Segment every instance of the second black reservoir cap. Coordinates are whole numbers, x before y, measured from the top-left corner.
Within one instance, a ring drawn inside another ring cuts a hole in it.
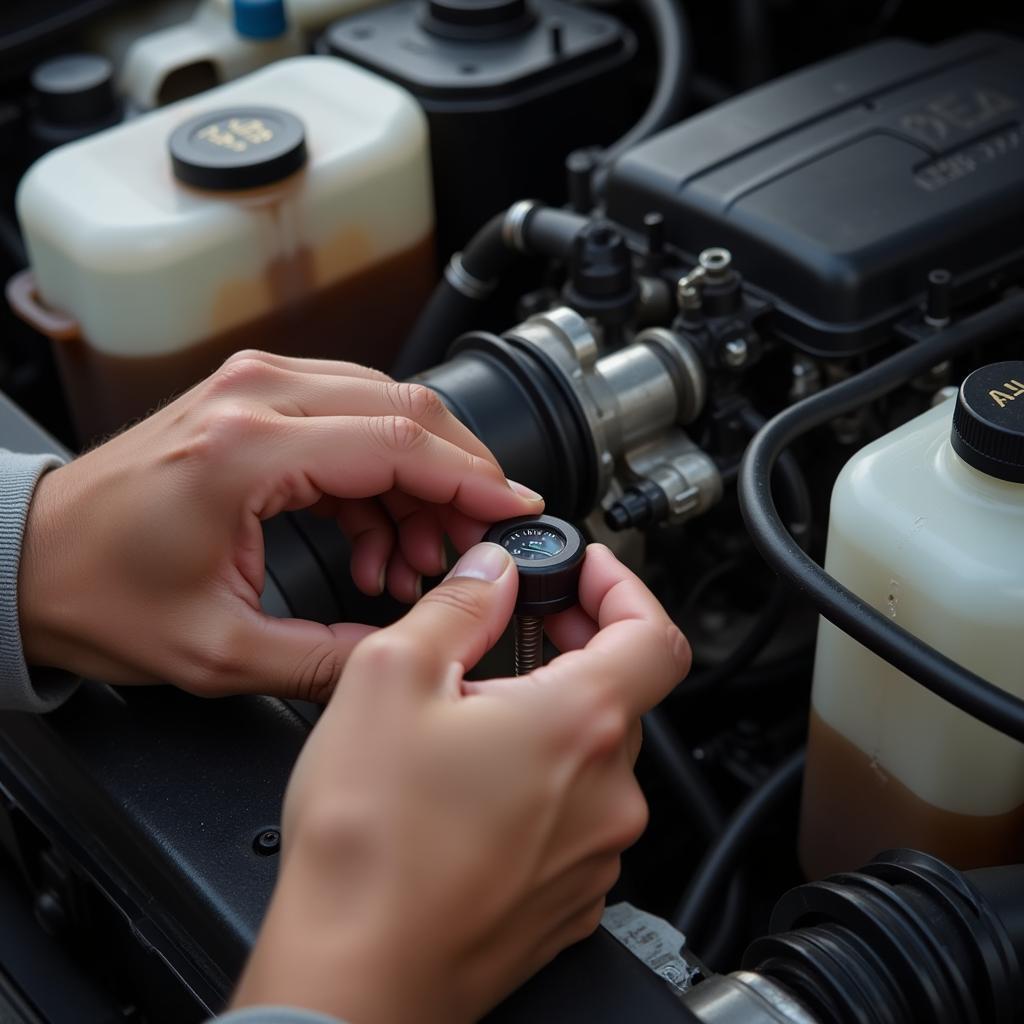
[[[970,465],[994,477],[1008,481],[1024,483],[1024,359],[993,364],[977,369],[966,378],[961,386],[954,411],[951,443],[958,455]]]
[[[59,125],[80,125],[103,121],[115,113],[117,104],[113,86],[114,68],[108,59],[97,54],[82,53],[57,56],[38,65],[31,74],[31,85],[38,102],[40,115],[48,121]]]
[[[307,155],[303,121],[287,111],[270,107],[240,107],[209,111],[182,124],[170,135],[169,146],[174,174],[182,182],[200,188],[218,190],[246,189],[276,183],[302,168],[306,164]]]

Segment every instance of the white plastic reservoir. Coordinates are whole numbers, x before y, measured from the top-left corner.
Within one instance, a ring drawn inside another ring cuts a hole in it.
[[[924,641],[992,683],[1024,698],[1024,360],[985,367],[968,376],[957,399],[945,402],[863,449],[844,468],[833,491],[826,563],[828,571],[863,600]],[[855,868],[888,847],[911,847],[938,855],[961,869],[1024,860],[1024,746],[950,706],[822,619],[818,633],[800,843],[801,863],[810,878]]]
[[[17,208],[30,256],[31,274],[11,281],[7,294],[18,312],[52,338],[83,440],[115,428],[196,381],[239,347],[258,347],[297,355],[338,357],[387,367],[433,283],[433,217],[425,119],[413,99],[398,87],[334,57],[291,58],[234,82],[53,151],[30,169],[17,192]]]

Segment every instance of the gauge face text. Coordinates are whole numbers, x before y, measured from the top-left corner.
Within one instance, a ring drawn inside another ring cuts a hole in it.
[[[512,529],[502,537],[500,543],[514,558],[530,561],[546,560],[557,555],[566,547],[566,539],[557,531],[547,526],[523,526]]]

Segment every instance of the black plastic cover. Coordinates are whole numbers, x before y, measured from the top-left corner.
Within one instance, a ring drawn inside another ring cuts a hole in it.
[[[667,241],[689,255],[714,244],[729,248],[746,279],[776,304],[778,331],[809,350],[834,355],[854,353],[884,339],[890,322],[923,302],[928,270],[939,266],[951,269],[960,297],[999,287],[1024,255],[1024,42],[1003,35],[976,33],[933,47],[900,40],[881,41],[797,72],[720,105],[658,135],[621,157],[609,177],[606,195],[608,216],[639,233],[650,210],[664,215]]]
[[[489,217],[518,199],[535,198],[558,204],[565,193],[565,158],[576,148],[607,144],[628,128],[631,118],[631,78],[624,74],[636,51],[636,38],[620,21],[602,12],[559,0],[491,0],[470,3],[465,0],[399,0],[348,16],[328,26],[316,49],[362,65],[408,90],[422,105],[429,123],[439,251],[442,260],[464,245]]]

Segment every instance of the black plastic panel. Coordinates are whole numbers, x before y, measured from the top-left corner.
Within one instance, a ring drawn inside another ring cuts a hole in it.
[[[655,209],[665,216],[668,240],[689,255],[713,244],[731,249],[744,276],[778,306],[777,329],[810,350],[830,354],[853,353],[883,339],[890,322],[922,302],[926,271],[939,266],[951,269],[962,295],[999,286],[995,270],[1014,272],[1024,255],[1024,42],[993,34],[974,34],[932,48],[897,39],[874,44],[770,83],[664,132],[624,156],[613,170],[606,193],[610,217],[639,231],[644,214]]]

